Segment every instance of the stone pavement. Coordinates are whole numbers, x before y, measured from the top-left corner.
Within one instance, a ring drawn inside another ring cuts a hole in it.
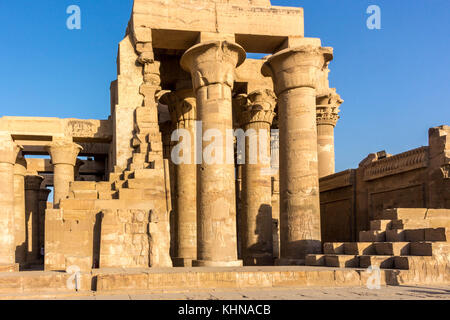
[[[177,293],[149,292],[141,291],[119,292],[104,294],[98,294],[94,292],[87,292],[75,294],[59,293],[48,293],[38,296],[35,294],[24,294],[12,296],[0,295],[0,299],[24,299],[67,300],[450,300],[450,286],[383,286],[380,290],[357,287],[313,288],[286,288],[257,290],[253,289],[235,290],[225,290],[195,291],[187,293]]]

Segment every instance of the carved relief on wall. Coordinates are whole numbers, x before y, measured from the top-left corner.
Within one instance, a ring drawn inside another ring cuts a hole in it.
[[[74,119],[75,120],[68,120],[66,126],[65,131],[65,135],[67,136],[88,137],[92,137],[97,131],[97,126],[94,124],[90,122],[86,121],[82,121]]]

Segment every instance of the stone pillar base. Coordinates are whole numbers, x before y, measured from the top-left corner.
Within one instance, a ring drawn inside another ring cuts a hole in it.
[[[182,258],[176,257],[177,258],[172,258],[173,266],[174,267],[192,267],[192,265],[193,259],[186,258]]]
[[[192,260],[192,266],[195,267],[241,267],[243,266],[243,262],[242,260],[230,261],[217,261],[197,260]]]
[[[274,258],[271,256],[266,255],[262,255],[260,256],[249,257],[245,257],[244,256],[243,261],[244,266],[273,266],[274,264]]]
[[[0,264],[0,272],[18,272],[19,270],[19,264],[17,263],[13,264]]]
[[[295,259],[285,258],[275,259],[275,265],[278,266],[284,266],[301,265],[305,265],[305,259]]]

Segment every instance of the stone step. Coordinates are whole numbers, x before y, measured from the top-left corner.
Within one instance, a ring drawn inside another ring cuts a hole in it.
[[[400,220],[416,220],[421,221],[419,220],[438,219],[445,219],[450,217],[450,209],[438,209],[416,208],[396,208],[394,209],[386,209],[381,213],[376,216],[375,219]]]
[[[122,172],[113,172],[109,173],[108,181],[111,182],[112,182],[120,180],[123,174]]]
[[[374,220],[370,221],[370,230],[375,231],[384,231],[392,228],[391,227],[392,220],[387,220],[377,219],[379,220]]]
[[[405,230],[396,229],[392,229],[394,230],[386,230],[385,233],[385,241],[390,242],[405,242],[404,231]]]
[[[443,268],[442,272],[446,273],[446,264],[448,267],[448,264],[442,263],[438,260],[433,257],[429,256],[395,256],[394,259],[394,265],[396,269],[405,270],[416,270],[420,272],[425,274],[439,268]]]
[[[368,255],[375,254],[375,249],[372,242],[347,242],[349,243],[344,243],[344,252],[345,254],[354,255]]]
[[[112,185],[111,191],[117,191],[122,188],[126,187],[127,180],[123,181],[125,180],[118,180],[120,181],[115,181]]]
[[[96,190],[74,190],[72,192],[74,199],[86,200],[87,199],[98,199],[98,191]]]
[[[359,265],[359,260],[358,256],[350,255],[325,255],[325,265],[328,267],[334,267],[345,268],[343,267],[352,268],[357,268]]]
[[[362,268],[367,268],[370,266],[377,266],[380,268],[386,269],[390,269],[394,268],[394,256],[369,255],[362,255],[364,256],[359,256],[359,267]]]
[[[101,181],[96,183],[96,190],[100,192],[101,191],[112,191],[112,183],[108,181]]]
[[[118,199],[121,200],[143,200],[143,194],[141,189],[133,189],[123,188],[119,188],[118,191]]]
[[[324,243],[323,246],[323,250],[324,254],[344,254],[344,243],[340,242],[342,243]]]
[[[71,181],[69,185],[69,190],[71,191],[75,191],[75,190],[79,191],[96,190],[96,182],[94,181]]]
[[[382,255],[387,256],[391,255],[393,256],[408,255],[409,253],[410,243],[408,242],[377,242],[379,243],[374,243],[375,251],[376,251],[376,255]]]
[[[450,257],[450,242],[411,242],[410,245],[409,255],[414,256],[431,256],[446,255]]]
[[[428,241],[450,241],[450,228],[441,228],[434,228],[414,229],[410,229],[404,230],[404,235],[405,241],[413,242]]]
[[[125,180],[129,179],[134,178],[135,171],[133,170],[127,170],[125,171],[124,171],[121,177],[121,180]]]
[[[450,228],[424,228],[422,229],[411,229],[399,230],[401,229],[386,230],[386,241],[391,242],[411,242],[434,241],[450,241]]]
[[[153,179],[129,179],[124,186],[131,189],[143,189],[151,187],[154,184],[155,180]]]
[[[360,231],[359,234],[359,242],[382,242],[386,240],[386,236],[385,235],[386,231],[378,231],[371,230],[367,231]]]
[[[305,261],[305,265],[308,266],[325,266],[325,255],[323,254],[310,254],[306,256]]]
[[[98,199],[101,200],[107,200],[118,199],[118,192],[116,191],[99,191],[98,194]]]
[[[67,284],[73,277],[72,275],[64,272],[34,271],[21,271],[23,272],[0,273],[0,294],[23,293],[38,293],[42,294],[46,292],[75,292],[75,289],[71,290],[68,289]],[[89,273],[85,273],[81,272],[79,284],[81,290],[90,290],[92,286],[92,275]],[[71,281],[72,285],[75,282]]]

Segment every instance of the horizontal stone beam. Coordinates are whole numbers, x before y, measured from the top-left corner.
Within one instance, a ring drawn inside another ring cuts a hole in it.
[[[4,131],[9,132],[13,136],[14,140],[37,141],[50,141],[54,137],[72,137],[75,142],[108,142],[112,141],[113,131],[110,120],[90,120],[66,118],[67,119],[39,117],[14,117],[6,116],[0,118],[0,131]]]
[[[39,141],[19,140],[15,140],[15,142],[23,147],[22,151],[24,155],[48,155],[48,150],[47,152],[46,147],[50,145],[52,141]],[[78,144],[82,146],[83,150],[79,154],[79,156],[105,156],[109,154],[110,148],[110,143],[85,142],[79,142]]]
[[[27,172],[36,172],[40,174],[49,173],[53,173],[53,166],[50,161],[50,159],[26,158],[27,166]],[[79,174],[84,175],[89,175],[104,174],[105,168],[104,162],[89,160],[83,160],[84,164],[80,168]]]
[[[171,49],[186,49],[192,46],[201,32],[226,34],[235,35],[237,43],[241,45],[248,52],[264,52],[271,53],[280,46],[290,37],[304,37],[304,14],[302,8],[271,6],[268,1],[249,2],[245,1],[236,1],[230,3],[215,1],[170,0],[161,2],[149,0],[135,0],[133,9],[132,22],[136,41],[141,43],[152,42],[154,48]]]

